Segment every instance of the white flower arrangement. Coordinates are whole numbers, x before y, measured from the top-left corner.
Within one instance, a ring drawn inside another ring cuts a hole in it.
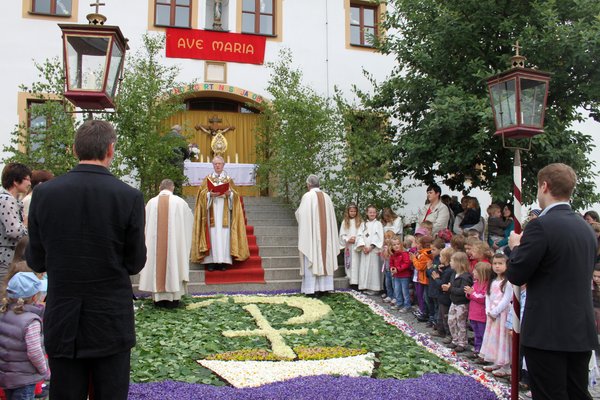
[[[301,297],[285,296],[265,297],[267,296],[231,296],[236,304],[246,304],[243,308],[252,315],[256,322],[258,329],[233,331],[229,330],[222,332],[223,336],[228,337],[255,336],[264,336],[270,341],[274,355],[279,358],[291,360],[297,357],[291,347],[286,344],[283,336],[292,335],[305,335],[310,331],[306,328],[298,329],[276,329],[272,327],[268,320],[264,317],[256,304],[285,304],[291,307],[299,308],[303,311],[302,315],[288,319],[284,324],[290,325],[305,324],[317,321],[326,316],[331,310],[330,306],[317,299]],[[229,297],[224,297],[217,299],[210,299],[189,305],[186,309],[195,309],[208,306],[215,303],[226,303]],[[312,329],[312,333],[318,333],[316,329]]]
[[[332,311],[330,306],[320,300],[312,298],[292,296],[275,296],[271,297],[259,296],[234,296],[234,302],[238,303],[253,304],[251,303],[266,304],[285,304],[289,306],[301,309],[303,313],[302,315],[288,319],[284,324],[305,324],[315,322],[323,318]]]
[[[201,365],[211,370],[235,387],[253,387],[303,376],[321,375],[325,374],[355,376],[371,375],[374,369],[374,363],[375,357],[373,353],[319,360],[299,360],[293,361],[297,356],[293,349],[286,344],[284,337],[290,335],[305,335],[310,332],[319,333],[316,329],[301,328],[297,329],[275,329],[263,315],[257,304],[282,304],[302,310],[302,315],[287,319],[283,324],[290,325],[307,324],[321,320],[332,311],[330,306],[318,299],[295,296],[234,295],[208,299],[188,305],[187,310],[194,310],[220,303],[227,303],[232,299],[234,303],[239,304],[253,317],[257,325],[257,329],[239,330],[228,330],[221,332],[224,337],[264,336],[271,344],[273,355],[284,361],[265,361],[211,360],[205,359],[196,361]]]
[[[222,332],[223,336],[228,337],[257,336],[265,336],[271,343],[273,354],[279,358],[292,360],[297,356],[292,349],[285,342],[282,335],[306,335],[309,330],[305,328],[292,330],[288,329],[277,329],[273,328],[266,318],[262,314],[256,304],[249,304],[243,307],[243,308],[253,316],[258,326],[258,329],[254,330],[226,331]],[[317,333],[317,329],[313,329],[313,333]]]
[[[188,145],[189,157],[191,161],[198,161],[200,157],[201,152],[197,144],[193,143],[192,143]]]
[[[333,375],[342,375],[354,377],[371,375],[373,371],[375,358],[373,352],[361,355],[322,360],[284,361],[229,361],[207,360],[197,360],[198,363],[216,373],[236,388],[253,387],[303,376],[313,376],[326,374]]]

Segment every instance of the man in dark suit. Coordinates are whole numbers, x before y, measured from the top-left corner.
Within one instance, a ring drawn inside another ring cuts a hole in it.
[[[572,168],[564,164],[550,164],[538,172],[538,203],[543,210],[539,218],[529,221],[522,236],[513,232],[509,240],[509,261],[507,273],[508,280],[515,285],[527,284],[527,294],[521,332],[521,343],[531,381],[531,388],[534,399],[591,399],[588,389],[588,365],[592,350],[599,346],[595,329],[591,292],[591,282],[597,247],[597,240],[591,227],[578,214],[573,211],[568,203],[576,183],[576,174]]]
[[[29,245],[26,255],[28,264],[35,272],[48,272],[49,283],[44,322],[45,345],[51,370],[50,398],[64,400],[87,398],[88,386],[92,386],[94,400],[115,400],[127,398],[130,366],[130,350],[135,344],[134,320],[130,276],[139,272],[145,264],[146,252],[144,237],[144,200],[141,192],[118,180],[107,169],[113,159],[116,133],[108,122],[91,120],[84,123],[77,131],[74,144],[74,151],[80,161],[76,167],[66,174],[37,187],[33,195],[29,217]]]

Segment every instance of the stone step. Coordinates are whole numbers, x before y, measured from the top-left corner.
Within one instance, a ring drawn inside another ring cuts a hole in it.
[[[261,236],[257,237],[257,243],[259,247],[266,246],[293,246],[297,247],[298,242],[297,231],[296,229],[296,235],[288,236]]]
[[[271,268],[265,269],[265,274],[264,272],[265,279],[269,284],[271,281],[280,280],[291,280],[298,279],[300,276],[298,267],[279,267],[277,268]]]
[[[252,211],[246,210],[246,214],[248,221],[263,220],[289,220],[296,224],[296,219],[294,214],[290,212],[284,211],[278,210],[280,211]]]
[[[243,201],[245,205],[269,205],[267,204],[285,206],[286,203],[281,198],[271,197],[252,197],[248,196],[243,198]]]
[[[295,219],[249,219],[248,223],[255,227],[262,227],[260,226],[273,227],[278,226],[293,227],[297,229],[297,224]]]
[[[255,291],[299,290],[301,286],[300,261],[298,254],[298,230],[294,212],[288,205],[278,198],[258,197],[244,197],[244,204],[248,224],[253,226],[262,261],[262,265],[265,271],[265,284],[244,283],[238,284],[206,285],[204,265],[190,262],[190,281],[187,287],[190,293],[232,292]],[[348,287],[348,282],[343,267],[339,267],[334,276],[335,287],[339,289]],[[186,199],[193,210],[195,202],[195,197],[191,196]],[[132,278],[134,290],[137,290],[138,276]]]
[[[208,285],[201,283],[192,283],[188,284],[188,293],[193,294],[241,292],[293,290],[300,291],[301,285],[301,279],[294,279],[276,280],[263,284],[250,283],[236,284]],[[349,287],[348,278],[334,278],[334,289],[345,289]],[[133,284],[133,289],[136,294],[140,294],[137,284]]]
[[[277,268],[288,267],[299,268],[300,263],[300,259],[298,255],[293,256],[276,256],[262,257],[262,267],[266,270],[270,268]]]
[[[298,279],[300,276],[299,265],[294,267],[283,267],[271,268],[265,269],[265,280],[268,282],[275,280],[290,279]],[[334,278],[343,278],[346,276],[345,271],[343,267],[339,267],[334,273]]]
[[[267,281],[267,285],[274,281],[289,280],[296,280],[300,279],[299,266],[294,266],[269,268],[265,269],[265,280]],[[205,274],[204,267],[199,267],[203,269],[190,269],[190,280],[189,285],[205,284]],[[337,278],[344,278],[345,274],[342,268],[338,268],[334,275]],[[131,277],[132,284],[136,287],[139,285],[139,275],[135,275]]]
[[[259,246],[259,253],[261,257],[286,256],[298,256],[298,249],[297,245],[295,246]]]
[[[297,239],[298,231],[298,226],[260,226],[254,225],[254,234],[258,237],[265,235],[274,236],[295,236]]]

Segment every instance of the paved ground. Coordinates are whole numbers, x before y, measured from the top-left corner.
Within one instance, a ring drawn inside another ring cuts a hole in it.
[[[377,303],[381,305],[392,314],[399,316],[406,322],[412,326],[416,330],[421,333],[431,333],[433,329],[425,327],[425,323],[418,322],[416,318],[410,313],[405,313],[401,314],[396,311],[391,309],[389,304],[383,302],[380,296],[376,295],[377,296],[373,296]],[[590,391],[593,399],[600,399],[600,384]],[[524,400],[531,399],[525,396],[525,392],[521,391],[519,398]],[[433,336],[433,340],[441,344],[443,339]],[[472,362],[466,356],[471,353],[466,352],[465,355],[465,360]],[[510,380],[505,380],[506,384],[510,384]],[[469,337],[472,337],[472,332],[469,331]],[[476,366],[481,369],[480,365],[472,364]],[[600,364],[600,357],[597,362]]]

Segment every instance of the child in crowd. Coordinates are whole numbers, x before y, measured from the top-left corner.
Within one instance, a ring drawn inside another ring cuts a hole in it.
[[[466,229],[465,232],[467,238],[477,238],[475,239],[480,240],[482,239],[481,235],[479,231],[475,229]]]
[[[426,326],[435,329],[437,324],[438,316],[438,300],[440,289],[439,283],[434,281],[432,277],[432,272],[437,271],[440,263],[440,255],[442,250],[446,247],[444,240],[437,238],[432,242],[431,253],[433,260],[428,264],[428,268],[426,272],[429,283],[427,295],[429,299],[429,320]]]
[[[383,301],[387,303],[396,303],[393,286],[392,275],[390,271],[390,257],[392,253],[392,249],[391,240],[396,236],[394,232],[390,230],[384,232],[384,244],[382,250],[379,254],[381,259],[381,270],[383,274],[384,284],[384,292],[382,295]]]
[[[390,259],[390,270],[392,274],[393,280],[394,295],[396,302],[395,306],[402,313],[409,311],[411,306],[409,287],[412,266],[409,252],[405,250],[402,242],[398,236],[391,240],[392,253]]]
[[[508,244],[508,239],[511,233],[514,229],[514,223],[513,206],[507,203],[502,209],[502,217],[504,221],[505,221],[507,225],[504,231],[504,238],[492,246],[492,249],[495,251],[504,247]]]
[[[425,220],[420,223],[419,228],[422,228],[426,230],[426,232],[424,232],[424,236],[433,236],[432,234],[433,228],[433,224],[431,221]]]
[[[406,235],[403,241],[403,245],[406,250],[407,251],[412,254],[416,254],[418,250],[417,249],[417,239],[415,236],[411,235]]]
[[[15,251],[11,262],[8,267],[8,272],[3,281],[1,282],[0,291],[3,294],[10,279],[17,272],[33,272],[27,266],[27,270],[22,271],[18,270],[15,270],[15,265],[20,262],[25,260],[25,252],[27,245],[29,241],[27,236],[23,236],[17,243],[15,247]]]
[[[600,264],[596,264],[594,268],[593,274],[592,289],[592,293],[594,312],[596,327],[597,334],[600,334]]]
[[[475,242],[470,246],[470,271],[472,272],[475,265],[479,262],[483,262],[490,263],[493,254],[487,243],[479,240]]]
[[[466,296],[469,301],[469,320],[474,333],[474,346],[472,358],[478,358],[485,330],[487,315],[486,317],[485,303],[487,288],[492,277],[492,266],[487,262],[478,262],[473,271],[473,278],[474,282],[473,286],[465,286],[465,292]]]
[[[437,233],[437,237],[443,240],[445,244],[445,247],[449,247],[453,236],[451,230],[447,228],[443,229],[442,229]]]
[[[411,300],[411,305],[417,304],[416,299],[415,290],[418,279],[418,274],[413,265],[411,260],[411,266],[412,282],[409,282],[409,288]],[[409,255],[417,254],[418,250],[417,249],[417,238],[411,235],[407,235],[404,239],[404,248],[408,251]]]
[[[472,237],[465,237],[465,253],[466,253],[470,263],[471,263],[473,259],[472,256],[472,250],[473,246],[477,244],[480,240],[478,238]]]
[[[417,244],[418,253],[415,255],[411,255],[411,261],[417,273],[417,281],[415,286],[415,290],[419,309],[415,314],[418,321],[423,322],[428,321],[429,314],[429,310],[427,307],[426,299],[428,286],[428,280],[426,271],[429,263],[433,260],[431,245],[433,240],[431,236],[424,236],[418,239]]]
[[[482,345],[480,351],[480,355],[485,361],[494,363],[493,365],[484,367],[485,371],[492,372],[495,376],[502,377],[510,375],[511,348],[511,342],[509,332],[505,326],[507,317],[510,311],[510,304],[512,296],[512,290],[505,276],[507,265],[507,258],[504,254],[496,253],[492,259],[492,266],[495,277],[489,283],[486,295],[486,312],[487,318],[485,331]]]
[[[43,350],[42,339],[42,321],[43,307],[36,305],[39,292],[46,291],[41,280],[32,272],[19,272],[12,277],[8,283],[5,296],[0,307],[0,337],[4,338],[0,343],[1,351],[5,360],[0,366],[0,387],[4,388],[5,393],[8,399],[13,399],[33,400],[36,383],[41,380],[48,379],[50,374]],[[14,346],[7,346],[8,341],[12,342]]]
[[[453,248],[455,252],[466,252],[465,246],[466,244],[466,239],[464,235],[462,234],[456,234],[452,236],[450,243],[451,247]]]
[[[494,247],[498,248],[498,243],[504,239],[505,230],[510,223],[502,218],[502,211],[501,207],[497,204],[494,203],[489,206],[487,210],[488,216],[488,239],[487,241],[490,247]]]
[[[374,205],[369,205],[366,210],[368,220],[364,223],[363,228],[358,234],[356,242],[356,251],[360,252],[360,257],[359,266],[360,264],[358,290],[364,290],[367,295],[373,295],[382,290],[382,278],[379,255],[384,243],[383,227],[380,221],[377,220],[377,209]]]
[[[450,283],[453,273],[450,263],[451,258],[455,251],[452,247],[444,248],[440,253],[440,262],[436,270],[432,271],[431,275],[433,280],[435,280],[435,284],[439,286],[440,290],[438,296],[438,320],[436,326],[437,332],[432,335],[444,337],[450,333],[448,322],[448,313],[451,303],[448,289],[444,290],[445,285]]]
[[[356,239],[359,233],[363,228],[363,222],[357,206],[353,203],[349,204],[344,213],[343,221],[341,224],[339,233],[340,247],[344,252],[344,261],[345,271],[351,285],[358,285],[359,274],[360,264],[359,266],[360,255],[356,250]]]
[[[472,286],[473,282],[469,269],[469,265],[467,255],[461,252],[457,252],[452,255],[450,263],[451,267],[454,272],[451,279],[451,283],[442,286],[442,290],[446,287],[450,294],[451,304],[448,315],[448,323],[451,334],[451,340],[446,342],[449,348],[453,348],[456,353],[465,352],[467,345],[467,330],[468,308],[469,301],[466,297],[465,292],[465,286]]]
[[[470,197],[467,201],[463,219],[462,220],[459,225],[465,232],[470,228],[477,224],[479,224],[481,216],[481,212],[478,200],[474,197]]]
[[[403,225],[402,218],[397,215],[391,208],[385,207],[382,212],[381,222],[383,226],[384,232],[391,231],[396,235],[400,236],[402,239],[402,233]]]

